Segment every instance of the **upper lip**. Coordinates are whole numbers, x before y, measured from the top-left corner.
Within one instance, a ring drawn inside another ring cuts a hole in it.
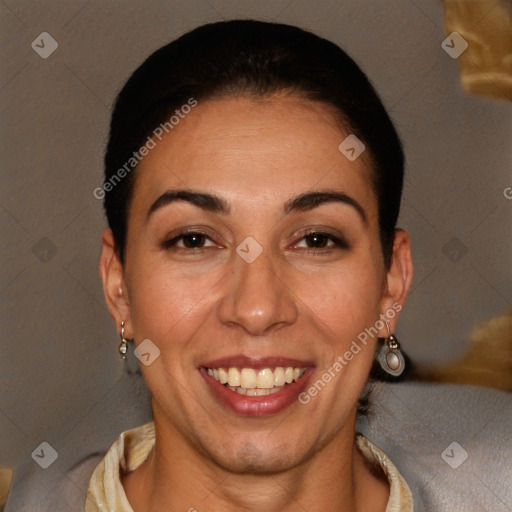
[[[295,358],[291,358],[283,356],[250,357],[242,355],[233,355],[208,361],[200,364],[199,367],[214,368],[229,368],[234,367],[259,369],[263,368],[284,367],[296,367],[305,368],[313,366],[313,362],[306,360],[300,360]]]

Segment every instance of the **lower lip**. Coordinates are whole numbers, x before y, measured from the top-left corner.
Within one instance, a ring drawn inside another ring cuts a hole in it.
[[[306,388],[308,381],[313,371],[313,368],[308,368],[302,377],[297,381],[286,385],[279,391],[269,395],[255,396],[242,395],[231,390],[208,375],[206,368],[202,367],[199,371],[217,399],[223,404],[239,415],[263,417],[279,413],[298,401],[298,397],[302,391]]]

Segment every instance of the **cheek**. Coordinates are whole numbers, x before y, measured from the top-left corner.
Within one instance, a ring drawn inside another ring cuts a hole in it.
[[[149,366],[140,365],[148,386],[159,404],[167,403],[170,410],[177,411],[193,407],[195,403],[187,404],[188,393],[183,397],[183,387],[198,385],[199,375],[191,371],[193,367],[191,356],[197,349],[197,341],[208,317],[208,312],[212,310],[215,299],[213,291],[216,284],[222,276],[214,272],[193,279],[176,270],[176,266],[159,263],[149,256],[133,266],[138,270],[129,279],[130,299],[130,307],[134,338],[137,345],[145,339],[150,339],[160,350],[158,359]]]
[[[179,269],[179,266],[159,261],[149,255],[133,260],[133,268],[138,269],[130,277],[129,281],[131,313],[135,340],[150,338],[163,347],[169,348],[169,340],[173,341],[172,346],[176,349],[187,343],[199,323],[201,314],[210,309],[216,283],[223,277],[220,269],[198,275],[188,275]]]
[[[380,312],[380,289],[382,274],[380,266],[372,264],[370,256],[361,255],[342,267],[335,269],[312,281],[304,280],[301,295],[304,305],[303,311],[309,316],[308,324],[315,326],[314,331],[322,335],[315,341],[319,358],[319,365],[315,377],[299,400],[310,407],[311,414],[325,419],[325,432],[335,431],[354,408],[367,380],[374,357],[376,338],[367,334],[369,329],[378,320]]]
[[[342,265],[324,269],[320,272],[310,276],[304,275],[298,276],[292,289],[296,290],[296,295],[305,306],[304,311],[309,311],[314,319],[314,317],[330,331],[330,338],[335,337],[337,343],[341,344],[349,338],[355,337],[364,329],[375,322],[379,314],[381,279],[380,269],[362,254],[351,258]]]

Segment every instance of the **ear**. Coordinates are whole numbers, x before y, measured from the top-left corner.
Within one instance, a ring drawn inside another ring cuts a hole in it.
[[[395,233],[391,266],[387,272],[384,293],[381,300],[381,315],[386,315],[391,333],[395,332],[399,314],[404,304],[412,282],[413,272],[413,267],[411,254],[410,237],[404,230],[398,229]],[[385,327],[379,331],[379,336],[384,338],[388,336],[387,328]]]
[[[101,238],[102,244],[102,252],[99,263],[99,272],[102,280],[104,293],[108,309],[120,332],[121,321],[125,322],[125,337],[130,338],[131,327],[130,322],[130,311],[127,288],[125,282],[123,268],[117,252],[112,231],[107,228],[103,233]]]

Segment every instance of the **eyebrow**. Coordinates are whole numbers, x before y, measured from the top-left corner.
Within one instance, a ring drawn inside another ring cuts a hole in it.
[[[156,211],[169,204],[178,201],[183,201],[188,202],[206,211],[217,213],[226,214],[230,213],[230,208],[227,202],[223,199],[213,194],[182,190],[178,190],[174,191],[168,191],[164,193],[152,204],[147,213],[146,220]]]
[[[164,192],[149,208],[146,218],[146,222],[152,214],[165,206],[177,201],[185,201],[206,211],[215,213],[226,214],[230,214],[230,208],[227,202],[220,197],[213,194],[186,190],[177,190]],[[289,200],[285,204],[283,208],[285,215],[295,211],[308,211],[327,203],[334,202],[339,202],[353,207],[358,213],[366,225],[367,223],[367,217],[363,208],[356,200],[344,193],[329,191],[317,191],[313,192],[307,192]]]
[[[344,193],[329,191],[317,191],[313,192],[308,192],[291,199],[285,203],[284,212],[287,214],[293,211],[307,211],[315,208],[321,205],[332,202],[339,202],[350,206],[354,208],[360,216],[365,224],[367,224],[367,217],[364,209],[356,200]]]

